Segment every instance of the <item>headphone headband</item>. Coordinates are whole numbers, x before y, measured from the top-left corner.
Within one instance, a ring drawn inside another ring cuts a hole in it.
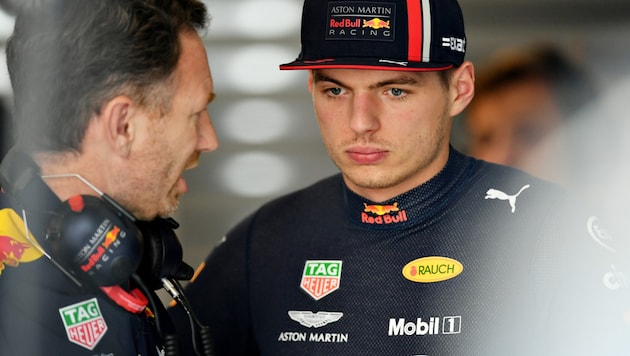
[[[69,273],[80,282],[100,286],[111,286],[126,282],[139,265],[143,255],[143,241],[141,232],[135,224],[135,218],[112,199],[101,199],[94,196],[76,196],[63,203],[42,179],[40,168],[28,154],[14,146],[7,154],[0,165],[0,183],[7,194],[13,198],[15,202],[28,211],[32,234],[40,237],[40,244],[49,254],[54,263],[62,267],[65,274]],[[79,175],[50,176],[50,178],[76,176],[102,196],[101,192]]]

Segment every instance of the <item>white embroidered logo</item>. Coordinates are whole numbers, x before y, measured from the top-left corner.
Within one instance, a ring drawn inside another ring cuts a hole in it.
[[[404,61],[396,61],[384,59],[380,59],[379,62],[381,63],[385,63],[396,64],[402,66],[407,66],[408,64],[408,62]]]
[[[614,265],[611,265],[609,271],[603,275],[603,282],[605,287],[611,290],[617,290],[621,288],[629,288],[628,279],[624,273],[620,271],[618,271]]]
[[[612,236],[610,236],[606,229],[601,225],[599,219],[595,216],[590,216],[587,222],[587,228],[590,235],[597,243],[609,251],[614,253],[617,251],[608,244],[612,242]]]
[[[502,191],[495,189],[489,189],[486,193],[485,199],[492,199],[507,200],[511,207],[511,211],[513,214],[516,210],[516,198],[526,189],[530,187],[530,185],[525,185],[514,195],[509,195]]]
[[[304,326],[311,328],[311,327],[318,328],[339,320],[344,314],[340,312],[328,312],[322,311],[315,313],[308,311],[288,311],[288,314],[291,319],[299,323]]]

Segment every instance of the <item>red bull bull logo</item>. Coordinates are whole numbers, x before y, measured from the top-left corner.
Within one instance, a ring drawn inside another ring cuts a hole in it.
[[[25,250],[31,246],[17,241],[7,236],[0,236],[0,274],[5,265],[17,267],[23,255]]]
[[[104,255],[110,247],[115,247],[119,245],[119,241],[117,244],[117,238],[120,231],[120,228],[116,226],[112,226],[114,227],[107,233],[103,242],[99,247],[98,245],[97,251],[89,257],[87,263],[81,266],[81,269],[86,272],[87,272],[97,265],[102,258],[105,262],[108,257]]]
[[[362,27],[364,28],[368,27],[374,29],[379,29],[383,28],[390,29],[390,21],[385,21],[379,18],[374,18],[370,20],[363,20],[363,24]]]
[[[365,207],[364,211],[367,212],[380,216],[393,212],[399,211],[398,207],[398,203],[394,203],[393,205],[369,205],[365,203],[364,202],[364,207]]]
[[[390,205],[369,205],[364,202],[364,209],[361,215],[361,222],[368,224],[380,224],[378,225],[387,224],[399,223],[402,222],[407,221],[406,211],[398,208],[398,202]]]
[[[12,209],[4,209],[0,211],[0,277],[6,266],[18,267],[21,262],[30,262],[44,255],[32,245],[25,236],[24,223]],[[35,240],[31,237],[33,241]]]

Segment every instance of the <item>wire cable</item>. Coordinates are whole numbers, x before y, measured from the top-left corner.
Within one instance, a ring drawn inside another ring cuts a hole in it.
[[[164,288],[175,301],[181,306],[188,316],[191,327],[193,347],[197,356],[213,356],[214,354],[212,338],[210,330],[207,326],[203,325],[193,312],[190,304],[186,297],[182,288],[178,281],[166,278],[161,279]],[[201,342],[201,346],[198,343],[197,337]]]

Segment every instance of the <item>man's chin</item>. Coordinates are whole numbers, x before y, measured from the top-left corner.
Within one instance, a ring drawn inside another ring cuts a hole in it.
[[[173,216],[177,210],[178,206],[177,201],[173,204],[167,204],[169,205],[159,207],[157,210],[148,210],[141,216],[136,216],[140,220],[149,221],[153,220],[157,218],[168,218]]]
[[[174,216],[179,206],[179,199],[175,198],[164,210],[159,213],[158,214],[159,217],[164,218],[168,218]]]

